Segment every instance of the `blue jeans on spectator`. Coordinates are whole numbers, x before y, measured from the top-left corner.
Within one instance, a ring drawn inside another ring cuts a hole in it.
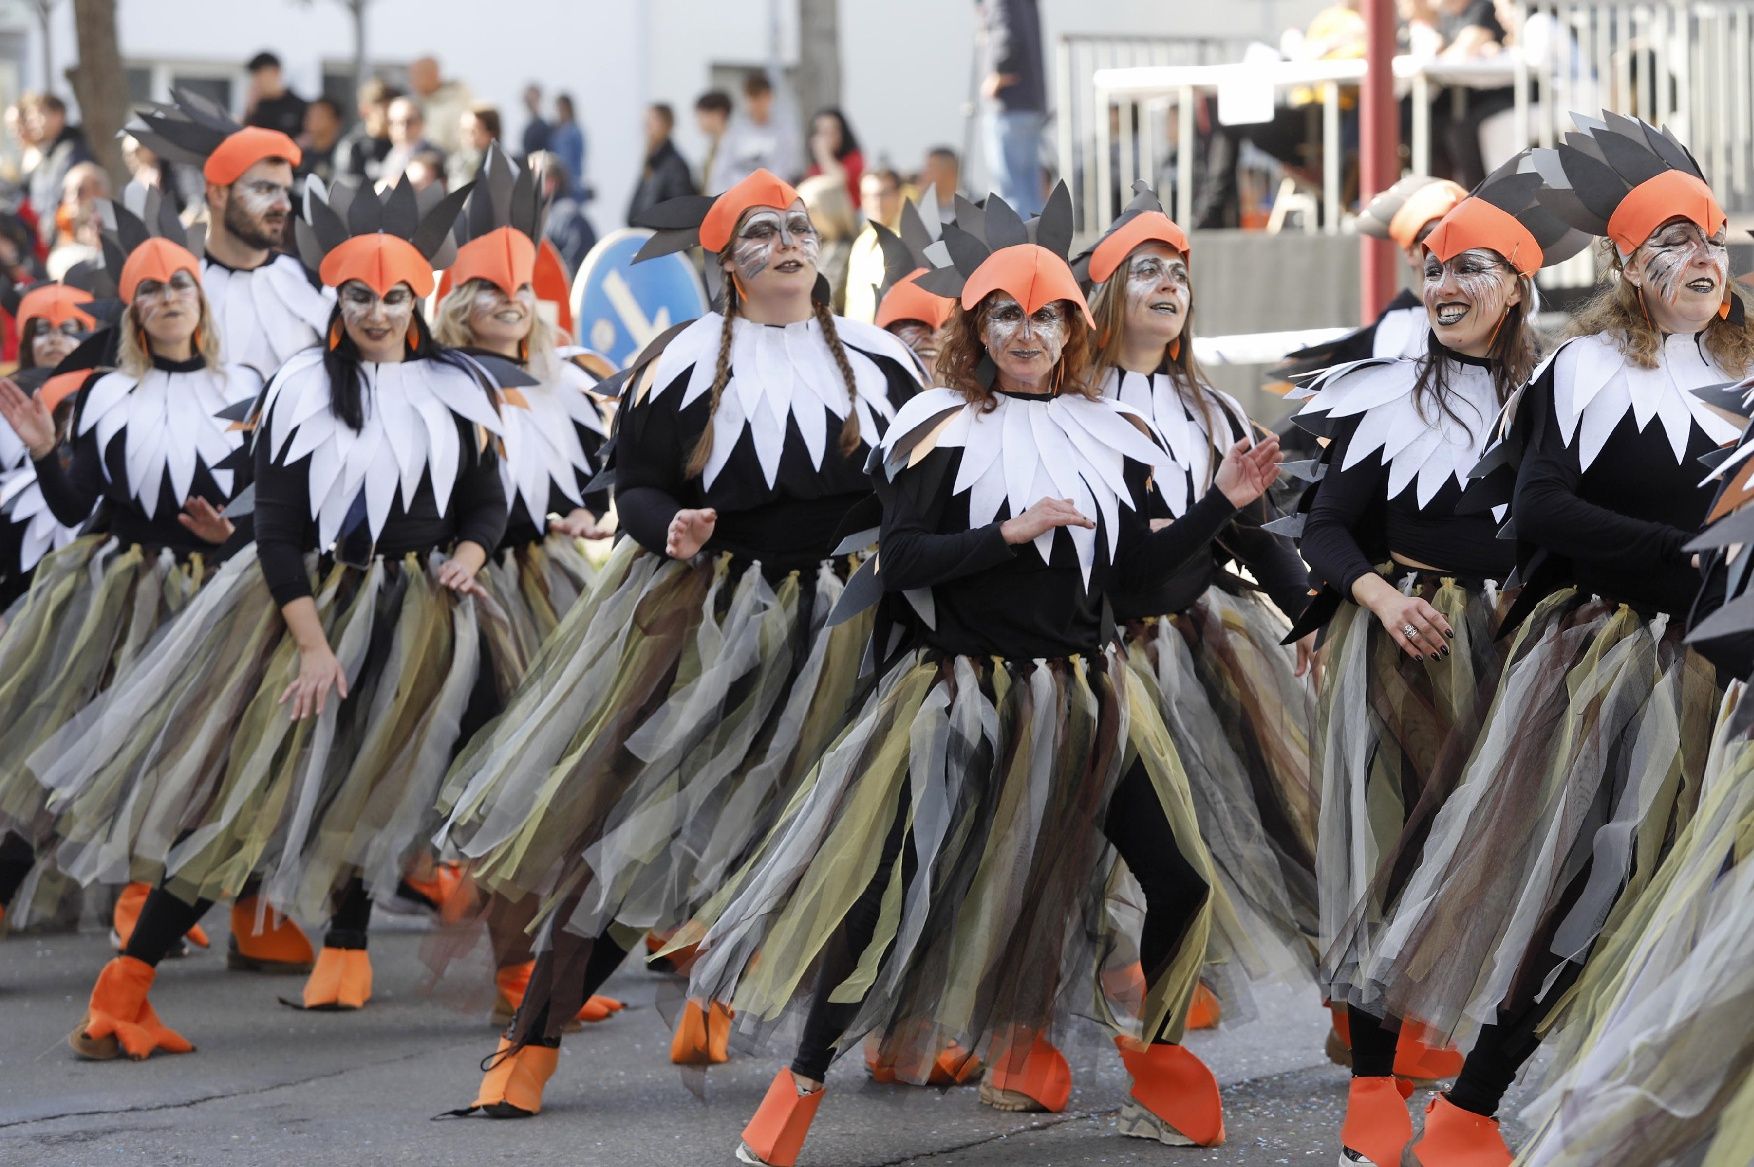
[[[1041,152],[1041,141],[1046,116],[1042,111],[989,109],[985,114],[989,174],[994,191],[1024,218],[1038,214],[1043,207]]]

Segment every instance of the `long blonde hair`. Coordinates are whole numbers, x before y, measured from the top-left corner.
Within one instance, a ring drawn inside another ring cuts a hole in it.
[[[1194,300],[1190,284],[1188,306],[1182,331],[1174,344],[1174,353],[1166,344],[1162,366],[1175,383],[1182,402],[1195,411],[1213,449],[1221,456],[1230,443],[1229,436],[1218,432],[1212,399],[1205,389],[1206,380],[1196,361],[1193,342]],[[1127,266],[1124,261],[1107,280],[1094,286],[1089,302],[1096,326],[1093,380],[1100,386],[1103,372],[1110,368],[1118,368],[1123,353],[1126,303],[1124,291]]]
[[[119,327],[120,334],[117,365],[120,370],[134,377],[141,377],[152,368],[152,355],[149,336],[137,318],[135,305],[129,304]],[[221,367],[221,341],[211,315],[207,298],[203,289],[199,296],[201,311],[193,338],[194,349],[209,370]]]
[[[1568,336],[1587,336],[1605,333],[1612,337],[1624,357],[1639,368],[1657,368],[1663,340],[1659,329],[1651,322],[1640,289],[1624,278],[1624,264],[1611,240],[1602,241],[1609,268],[1593,298],[1575,315]],[[1741,324],[1724,317],[1714,317],[1703,331],[1704,348],[1725,373],[1738,378],[1747,374],[1754,365],[1754,331],[1746,314],[1747,303],[1732,279],[1727,290],[1741,310],[1732,309],[1731,316],[1741,316]]]
[[[437,343],[450,348],[464,348],[474,346],[477,342],[469,322],[474,296],[486,287],[498,287],[483,279],[471,279],[458,286],[453,287],[438,305],[433,333]],[[558,366],[554,332],[539,311],[533,311],[531,329],[522,346],[521,360],[527,369],[540,380],[547,380]]]

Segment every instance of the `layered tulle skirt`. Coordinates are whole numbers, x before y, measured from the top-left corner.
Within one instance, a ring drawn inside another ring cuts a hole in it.
[[[583,540],[553,532],[541,541],[505,548],[489,559],[481,574],[489,584],[509,620],[519,652],[526,661],[535,658],[541,646],[576,602],[590,591],[598,569],[588,554]]]
[[[293,723],[281,696],[298,675],[301,658],[250,548],[232,559],[147,654],[30,759],[57,817],[58,864],[78,880],[160,882],[184,901],[233,898],[258,871],[271,904],[309,927],[326,921],[337,893],[355,876],[383,895],[395,889],[409,863],[425,854],[439,786],[461,737],[490,716],[521,664],[501,606],[486,596],[460,596],[436,582],[437,557],[376,558],[363,568],[334,565],[312,580],[318,615],[350,686],[346,700],[331,692],[322,715]]]
[[[873,933],[849,977],[823,988],[835,1003],[862,1003],[838,1046],[844,1051],[872,1032],[882,1036],[881,1058],[904,1077],[924,1082],[940,1052],[953,1044],[982,1054],[1022,1031],[1059,1035],[1080,1018],[1099,1020],[1128,1034],[1178,1040],[1216,916],[1227,910],[1221,894],[1203,895],[1162,968],[1140,969],[1136,933],[1116,927],[1120,865],[1103,829],[1110,798],[1131,767],[1141,765],[1169,826],[1161,846],[1177,848],[1209,890],[1217,886],[1187,783],[1153,697],[1115,649],[1098,658],[1027,661],[909,656],[887,670],[876,693],[820,761],[750,865],[677,941],[701,943],[690,981],[690,998],[730,1006],[744,1047],[795,1042],[818,984],[829,949],[844,942],[843,921],[872,883],[893,830],[905,828]]]
[[[1214,587],[1183,613],[1129,623],[1125,631],[1128,659],[1147,695],[1160,712],[1189,781],[1203,836],[1243,934],[1213,936],[1208,977],[1228,981],[1227,972],[1252,976],[1309,974],[1316,954],[1318,912],[1315,870],[1316,828],[1319,798],[1311,782],[1309,744],[1314,718],[1312,691],[1294,674],[1295,654],[1281,643],[1289,627],[1283,617],[1256,593],[1232,594]],[[1227,1014],[1238,1016],[1229,1006],[1245,998],[1226,994]]]
[[[0,831],[11,829],[40,848],[52,838],[54,826],[45,791],[26,762],[34,752],[139,658],[166,623],[185,608],[214,572],[201,555],[179,562],[169,550],[150,550],[91,534],[47,555],[38,566],[31,587],[8,611],[0,646]]]
[[[1646,887],[1696,805],[1720,695],[1712,665],[1681,644],[1683,629],[1676,622],[1566,590],[1544,599],[1515,636],[1494,703],[1457,788],[1435,818],[1420,864],[1410,878],[1360,979],[1366,1004],[1446,1030],[1492,1022],[1515,988],[1518,1000],[1546,1001],[1561,969],[1585,961],[1616,904]]]
[[[1710,757],[1699,810],[1642,893],[1621,903],[1576,988],[1569,1023],[1555,1042],[1552,1081],[1527,1114],[1539,1125],[1520,1161],[1535,1167],[1593,1167],[1605,1163],[1700,1163],[1720,1167],[1754,1163],[1754,925],[1754,705],[1738,685],[1727,701]]]
[[[1493,585],[1468,586],[1452,578],[1395,569],[1402,592],[1422,597],[1447,620],[1454,634],[1448,655],[1417,660],[1403,652],[1370,611],[1348,602],[1333,618],[1323,650],[1325,673],[1317,707],[1312,776],[1321,798],[1317,863],[1322,957],[1318,977],[1334,1003],[1377,1008],[1364,973],[1376,965],[1383,924],[1398,903],[1427,838],[1435,815],[1452,793],[1480,729],[1502,661],[1502,646],[1494,638],[1504,600]]]
[[[437,838],[444,854],[467,862],[479,886],[505,899],[539,898],[534,927],[563,928],[587,938],[617,927],[631,931],[676,927],[714,893],[767,830],[805,772],[845,720],[871,625],[868,615],[831,627],[828,618],[844,587],[842,562],[770,578],[756,565],[734,563],[727,555],[683,562],[656,555],[623,538],[602,568],[595,589],[561,620],[500,717],[456,760],[439,802],[446,821]]]

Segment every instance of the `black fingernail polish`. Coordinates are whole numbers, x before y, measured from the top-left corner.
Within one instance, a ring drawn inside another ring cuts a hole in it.
[[[1415,655],[1415,660],[1422,662],[1424,659],[1423,655]]]

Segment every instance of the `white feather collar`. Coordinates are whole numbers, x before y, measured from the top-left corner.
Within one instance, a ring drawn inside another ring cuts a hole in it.
[[[502,410],[504,455],[501,470],[509,507],[522,498],[525,512],[544,530],[552,489],[557,489],[576,506],[583,502],[578,479],[596,471],[580,440],[578,426],[605,436],[603,418],[587,392],[596,382],[583,370],[568,360],[559,360],[553,376],[537,385],[521,387]]]
[[[1162,372],[1147,375],[1112,367],[1103,375],[1102,392],[1130,407],[1150,421],[1164,442],[1173,461],[1187,472],[1183,474],[1168,473],[1158,477],[1157,486],[1173,516],[1182,517],[1211,483],[1220,455],[1215,453],[1214,436],[1209,434],[1199,411],[1188,404],[1174,378]],[[1251,424],[1244,409],[1233,397],[1208,385],[1201,386],[1215,415],[1228,419],[1232,428],[1215,438],[1224,449],[1234,442],[1233,432],[1249,433]]]
[[[1576,449],[1581,469],[1589,469],[1617,425],[1630,413],[1641,433],[1656,419],[1662,426],[1667,444],[1678,464],[1684,457],[1694,426],[1702,430],[1716,446],[1736,440],[1741,428],[1695,396],[1694,390],[1733,380],[1704,350],[1695,334],[1666,336],[1658,368],[1647,369],[1629,363],[1611,335],[1600,334],[1568,340],[1540,366],[1531,381],[1552,365],[1554,408],[1565,444]]]
[[[1358,420],[1340,470],[1350,468],[1377,452],[1389,474],[1386,497],[1392,500],[1412,485],[1418,508],[1425,508],[1449,480],[1464,488],[1491,440],[1501,408],[1487,367],[1452,361],[1448,381],[1452,396],[1450,411],[1428,407],[1431,417],[1422,416],[1413,394],[1421,362],[1410,358],[1359,360],[1338,366],[1288,396],[1310,398],[1298,416]],[[1494,507],[1495,518],[1502,519],[1505,507]]]
[[[960,448],[962,455],[951,493],[968,495],[970,528],[993,522],[1003,506],[1014,517],[1044,497],[1071,498],[1082,513],[1099,518],[1109,564],[1116,553],[1121,508],[1134,509],[1134,501],[1124,475],[1126,458],[1172,472],[1175,466],[1146,416],[1115,399],[1066,395],[1036,400],[998,394],[996,407],[988,413],[951,388],[934,388],[915,396],[902,408],[879,449],[890,479],[937,448]],[[1097,530],[1064,528],[1076,548],[1087,588],[1097,552]],[[1055,531],[1050,529],[1032,542],[1044,564],[1049,562]]]
[[[128,488],[148,519],[155,516],[163,482],[168,478],[174,499],[188,498],[198,465],[206,467],[221,490],[229,496],[233,489],[233,472],[212,469],[243,444],[244,434],[217,414],[231,406],[255,398],[262,381],[252,369],[235,365],[185,372],[152,368],[138,378],[119,370],[102,375],[86,391],[80,410],[77,435],[95,431],[98,450],[104,455],[119,432],[125,444],[125,466]],[[107,478],[108,461],[102,463]]]
[[[280,253],[261,266],[248,270],[231,269],[206,257],[203,262],[202,284],[220,338],[226,362],[251,366],[265,377],[271,376],[289,357],[320,342],[335,303],[333,291],[311,285],[296,257]]]
[[[80,528],[63,526],[55,517],[41,491],[34,464],[28,458],[23,464],[0,475],[0,509],[11,523],[21,527],[18,569],[22,572],[29,572],[51,551],[64,547],[77,537]]]
[[[894,358],[904,369],[918,367],[907,347],[883,329],[836,317],[835,324],[855,377],[856,399],[850,404],[845,383],[815,319],[783,326],[761,325],[738,317],[732,322],[731,375],[713,417],[713,451],[701,475],[704,486],[712,486],[744,431],[750,432],[768,485],[776,482],[789,421],[799,428],[814,467],[821,468],[827,451],[833,448],[850,407],[856,410],[862,436],[879,434],[894,415],[886,373],[867,352]],[[684,408],[709,391],[715,374],[724,317],[710,312],[683,330],[669,343],[636,394],[636,402],[662,395],[687,372],[676,408]]]
[[[1390,358],[1405,357],[1414,358],[1425,355],[1428,350],[1430,325],[1427,311],[1423,304],[1390,310],[1382,315],[1372,336],[1372,353],[1374,357]]]
[[[284,467],[307,457],[312,519],[318,524],[318,549],[331,548],[352,505],[363,493],[370,534],[378,538],[398,496],[406,510],[429,470],[438,510],[445,512],[463,457],[456,417],[503,437],[501,418],[488,394],[471,374],[449,363],[428,359],[360,366],[366,418],[358,433],[335,417],[330,408],[330,385],[321,350],[311,350],[289,359],[269,387],[264,411],[274,446],[271,457]]]

